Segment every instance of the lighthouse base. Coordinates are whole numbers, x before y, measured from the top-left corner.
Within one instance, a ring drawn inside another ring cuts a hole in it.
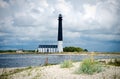
[[[63,41],[58,41],[58,52],[63,52]]]

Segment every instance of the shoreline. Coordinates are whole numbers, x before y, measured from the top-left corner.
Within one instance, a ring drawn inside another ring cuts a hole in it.
[[[0,68],[1,69],[17,69],[21,68],[34,67],[47,67],[44,65],[39,65],[37,66],[26,66],[22,67],[24,66],[20,67],[10,67]],[[93,59],[100,62],[106,62],[107,63],[111,60],[112,60],[113,62],[114,58],[110,59],[109,58],[105,59]],[[56,64],[52,64],[48,63],[48,66],[60,65],[60,63]],[[81,63],[83,61],[71,61],[74,63]],[[116,58],[119,59],[120,59],[120,58]]]
[[[0,55],[4,54],[8,55],[6,54],[14,55],[18,55],[16,54],[21,55],[89,55],[93,54],[89,52],[85,53],[87,52],[83,53],[75,53],[69,52],[71,53],[67,52],[69,53],[50,53],[46,54],[45,52],[45,54],[37,53],[0,53]],[[109,56],[113,55],[116,56],[120,56],[120,53],[94,53],[94,56]]]
[[[69,68],[62,68],[61,69],[60,64],[55,65],[41,66],[24,67],[20,68],[22,67],[15,68],[17,67],[13,68],[4,68],[6,69],[2,68],[2,70],[0,67],[0,73],[1,71],[0,75],[0,77],[2,73],[5,73],[9,76],[7,76],[8,78],[6,79],[19,79],[17,78],[22,79],[103,79],[103,72],[105,77],[107,77],[104,79],[112,79],[111,75],[112,76],[113,76],[115,72],[119,77],[120,69],[120,67],[112,66],[108,66],[104,67],[105,69],[105,70],[99,73],[96,73],[92,75],[82,74],[75,74],[74,71],[78,68],[81,63],[82,62],[73,62],[73,67]],[[109,59],[103,59],[107,61]],[[14,73],[11,73],[12,72]],[[9,74],[10,73],[12,74]]]
[[[51,58],[49,57],[54,57],[55,56],[56,58],[56,55],[59,59],[59,57],[63,57],[63,59],[65,55],[65,58],[67,55],[68,58],[66,59],[70,59],[74,62],[82,61],[84,58],[85,56],[85,58],[88,57],[86,58],[91,58],[92,55],[95,59],[96,60],[103,60],[114,59],[118,58],[116,59],[120,59],[119,56],[120,58],[120,54],[118,55],[104,54],[97,54],[93,55],[89,54],[44,54],[40,55],[42,54],[38,55],[37,56],[37,57],[36,56],[36,54],[31,54],[33,55],[28,54],[25,55],[25,57],[23,53],[22,55],[19,56],[25,58],[26,58],[27,55],[31,58],[33,57],[34,58],[35,57],[36,59],[38,56],[39,58],[42,57],[44,57],[39,61],[42,62],[42,63],[37,64],[37,61],[36,64],[36,65],[30,64],[32,65],[27,64],[25,65],[22,64],[18,66],[15,64],[14,64],[10,66],[8,65],[9,66],[5,65],[3,65],[3,67],[1,62],[1,67],[0,68],[12,68],[16,67],[17,68],[21,67],[22,69],[22,67],[37,66],[43,66],[46,61],[48,62],[48,64],[52,64],[55,65],[53,64],[58,64],[63,61],[66,60],[64,59],[60,61],[61,62],[51,63],[51,61],[49,63],[49,60],[51,60]],[[79,58],[82,56],[83,56],[83,58],[79,59],[80,60],[76,60],[72,59],[72,58],[71,56],[74,56],[75,59],[77,55]],[[1,55],[1,58],[4,57],[2,58],[6,59],[6,55],[2,55],[4,56]],[[18,59],[19,55],[15,54],[14,58],[15,57],[17,56]],[[23,61],[25,63],[23,64],[27,63]],[[10,54],[9,56],[11,56]],[[8,63],[7,61],[6,63]],[[47,59],[48,57],[48,60]]]

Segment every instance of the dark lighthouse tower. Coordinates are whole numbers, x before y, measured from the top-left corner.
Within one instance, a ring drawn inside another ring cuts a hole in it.
[[[58,52],[63,52],[63,41],[62,28],[62,16],[63,15],[59,14],[58,21]]]

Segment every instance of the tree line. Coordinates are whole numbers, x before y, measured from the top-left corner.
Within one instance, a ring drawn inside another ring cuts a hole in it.
[[[69,46],[71,47],[64,47],[63,50],[65,52],[89,52],[87,51],[89,50],[78,47],[75,47]]]
[[[12,52],[10,53],[14,52],[13,53],[17,51],[18,50],[0,50],[0,53]],[[35,50],[23,50],[21,49],[22,52],[35,52]]]

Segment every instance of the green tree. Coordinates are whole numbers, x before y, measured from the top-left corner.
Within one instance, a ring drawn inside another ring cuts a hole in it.
[[[86,49],[83,50],[86,52],[88,52],[88,50]]]
[[[62,49],[64,50],[62,51],[67,52],[80,52],[85,50],[79,47],[66,47]]]

